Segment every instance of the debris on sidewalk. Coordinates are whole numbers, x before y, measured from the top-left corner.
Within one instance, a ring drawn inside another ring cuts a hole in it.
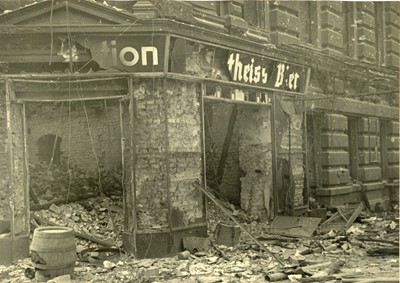
[[[283,216],[278,216],[274,218],[272,224],[271,222],[271,227],[269,233],[274,234],[297,237],[309,237],[316,231],[321,220],[321,218],[305,217]]]

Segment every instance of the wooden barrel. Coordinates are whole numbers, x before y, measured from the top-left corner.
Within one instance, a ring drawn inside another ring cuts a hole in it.
[[[216,239],[215,243],[219,245],[232,246],[239,244],[240,238],[240,227],[232,224],[223,223],[219,222],[216,228],[216,234],[215,232]]]
[[[66,227],[41,227],[35,229],[33,235],[31,246],[31,259],[36,270],[41,279],[46,280],[59,276],[68,274],[72,277],[76,259],[76,246],[72,228]]]

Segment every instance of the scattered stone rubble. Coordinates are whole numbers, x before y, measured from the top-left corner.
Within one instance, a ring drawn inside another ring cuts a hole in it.
[[[122,196],[121,172],[117,170],[106,170],[100,169],[100,184],[99,181],[98,172],[94,172],[77,167],[72,165],[68,168],[67,164],[53,164],[50,166],[45,163],[38,163],[34,165],[30,165],[30,175],[31,199],[34,203],[41,204],[45,204],[52,201],[61,200],[69,200],[69,201],[96,195],[103,194],[106,196]]]
[[[123,223],[122,202],[121,198],[96,197],[98,198],[91,198],[79,203],[77,202],[59,205],[52,204],[49,209],[32,212],[33,215],[44,219],[52,223],[62,226],[66,226],[74,229],[74,231],[95,237],[107,241],[112,245],[121,246],[122,242],[121,233],[123,229]],[[87,245],[87,241],[80,239],[79,244]]]
[[[317,230],[312,238],[297,238],[269,234],[269,223],[246,218],[246,214],[227,203],[222,204],[234,214],[244,228],[249,231],[273,253],[286,263],[282,266],[267,254],[243,232],[238,246],[232,247],[216,245],[214,236],[215,228],[220,221],[229,223],[229,217],[220,213],[215,205],[208,203],[209,215],[210,245],[208,250],[186,251],[172,258],[150,259],[138,260],[119,249],[122,226],[121,199],[101,197],[91,198],[84,202],[58,205],[52,205],[49,209],[32,212],[52,222],[71,227],[75,230],[108,240],[115,244],[115,248],[105,248],[100,245],[77,238],[77,249],[78,257],[73,277],[54,278],[52,282],[206,282],[337,282],[340,278],[346,282],[356,282],[356,279],[363,278],[378,278],[399,278],[399,243],[399,221],[398,212],[374,214],[363,211],[349,229],[343,232],[331,231],[327,233],[321,233]],[[27,276],[33,267],[29,258],[8,267],[0,266],[0,282],[35,282]],[[387,253],[378,253],[379,249]],[[113,221],[109,220],[112,214]]]

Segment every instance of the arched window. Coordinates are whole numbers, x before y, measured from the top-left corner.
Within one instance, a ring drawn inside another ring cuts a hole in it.
[[[55,135],[49,134],[41,137],[38,141],[38,160],[42,162],[50,163],[51,159],[53,163],[60,164],[61,151],[60,147],[62,139]]]

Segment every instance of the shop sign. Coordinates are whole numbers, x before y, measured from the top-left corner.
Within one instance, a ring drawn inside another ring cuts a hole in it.
[[[261,86],[282,90],[297,92],[301,92],[304,91],[304,87],[305,73],[306,69],[299,66],[264,58],[252,56],[251,55],[234,52],[230,52],[227,62],[227,67],[232,81],[237,82]]]
[[[135,37],[123,38],[119,38],[112,40],[103,40],[101,43],[102,62],[104,67],[112,67],[128,71],[144,72],[151,71],[163,71],[165,38],[158,37],[149,41],[149,37]]]

